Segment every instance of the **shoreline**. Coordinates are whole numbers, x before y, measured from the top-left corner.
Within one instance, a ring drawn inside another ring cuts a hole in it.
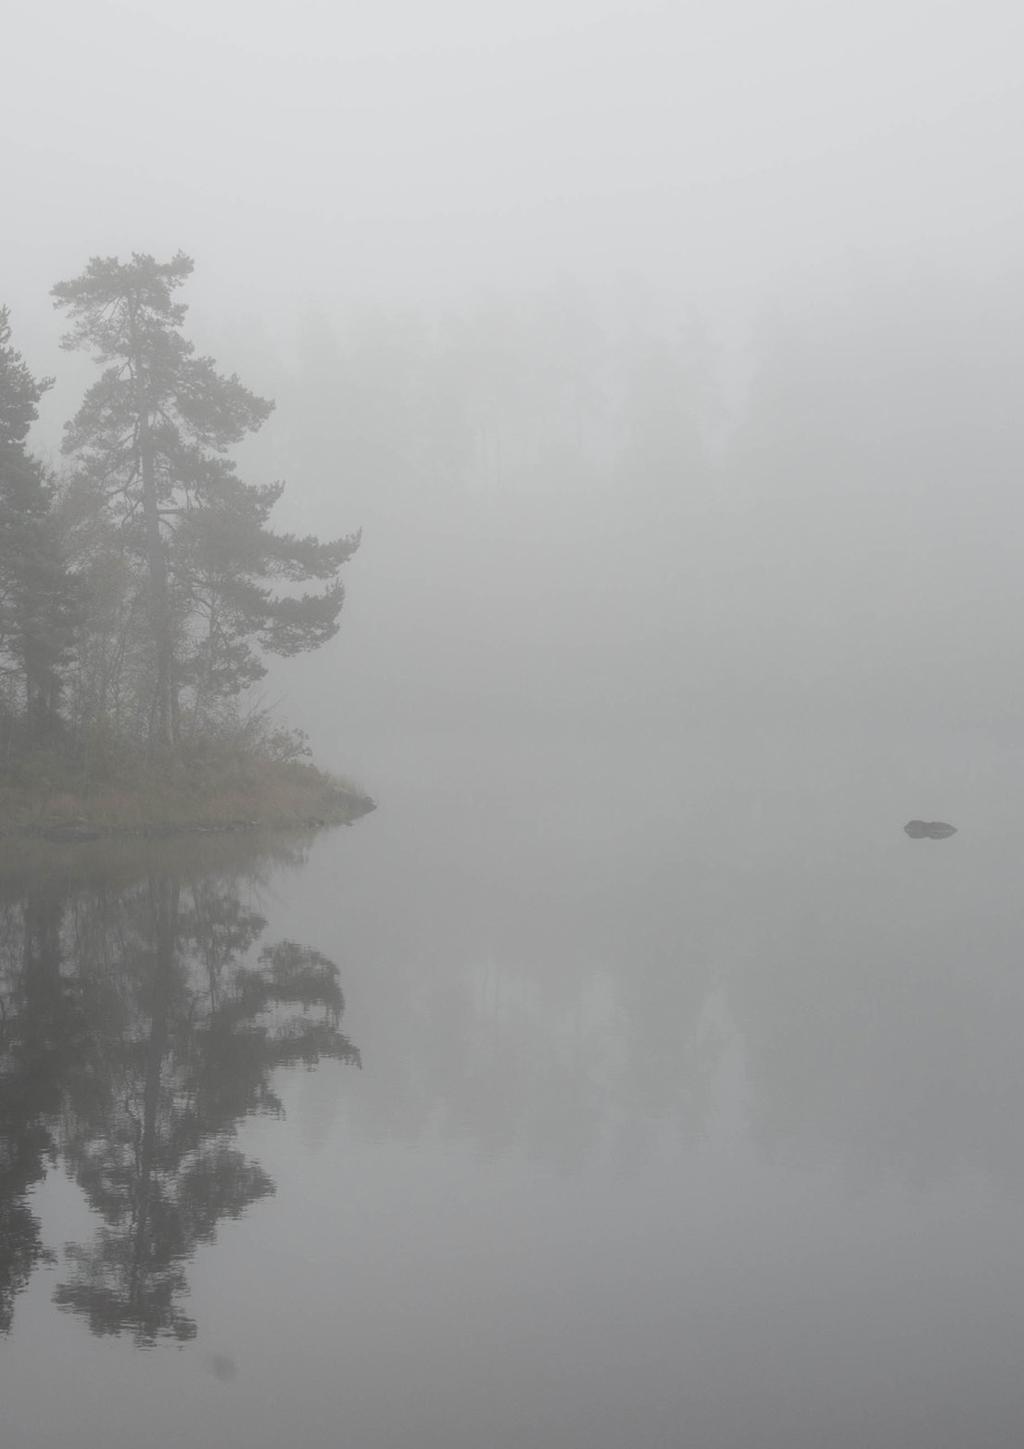
[[[0,778],[0,841],[34,840],[60,844],[73,844],[102,839],[159,839],[185,835],[220,835],[275,830],[304,830],[351,824],[377,808],[372,797],[352,782],[335,778],[309,763],[240,759],[199,770],[185,766],[127,772],[123,780],[42,780],[38,783]]]

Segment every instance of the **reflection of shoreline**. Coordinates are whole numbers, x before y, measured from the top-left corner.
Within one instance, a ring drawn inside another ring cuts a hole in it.
[[[282,1111],[272,1083],[277,1067],[329,1058],[359,1066],[359,1052],[339,1029],[345,1004],[334,965],[318,952],[290,941],[261,945],[267,921],[245,901],[265,865],[302,861],[302,844],[275,842],[270,851],[249,839],[241,852],[220,840],[183,853],[180,840],[152,850],[81,855],[43,876],[26,868],[0,876],[0,1331],[10,1328],[15,1296],[26,1286],[34,1265],[48,1255],[26,1198],[49,1164],[60,1160],[101,1222],[91,1244],[70,1244],[55,1301],[101,1334],[128,1332],[140,1343],[195,1336],[196,1326],[180,1307],[187,1290],[187,1266],[199,1243],[213,1241],[219,1221],[237,1216],[275,1188],[265,1171],[231,1145],[239,1123],[250,1114]]]
[[[0,838],[0,897],[32,888],[41,872],[57,876],[73,885],[126,885],[145,874],[178,873],[191,877],[214,872],[260,881],[270,870],[286,866],[301,867],[321,830],[304,825],[293,829],[204,830],[145,837],[126,833],[83,843],[50,842],[36,834],[22,839]]]

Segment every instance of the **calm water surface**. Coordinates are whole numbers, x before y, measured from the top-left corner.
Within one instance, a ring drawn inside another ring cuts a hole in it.
[[[1024,1050],[1024,931],[1018,899],[1024,836],[997,795],[949,841],[908,842],[901,825],[934,804],[805,759],[800,790],[783,769],[696,766],[673,775],[651,760],[616,778],[570,750],[542,792],[512,747],[492,769],[397,773],[376,816],[309,841],[196,840],[146,849],[77,849],[7,862],[0,884],[0,1437],[5,1449],[708,1449],[980,1449],[1024,1443]]]

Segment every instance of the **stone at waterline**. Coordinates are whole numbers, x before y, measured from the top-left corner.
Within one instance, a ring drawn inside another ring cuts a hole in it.
[[[914,819],[908,822],[904,827],[905,831],[911,838],[918,839],[922,838],[943,839],[957,833],[957,828],[949,823],[941,821],[926,821]]]

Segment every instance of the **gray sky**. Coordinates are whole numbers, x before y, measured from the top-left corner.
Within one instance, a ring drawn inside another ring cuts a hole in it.
[[[193,300],[207,290],[231,305],[281,307],[298,298],[430,297],[472,284],[517,282],[563,272],[597,282],[633,272],[725,311],[778,286],[824,284],[871,256],[895,265],[1002,267],[1024,241],[1018,188],[1024,132],[1019,61],[1024,20],[1015,4],[900,0],[833,5],[796,0],[653,3],[649,0],[520,0],[516,5],[388,0],[377,3],[112,0],[7,0],[2,118],[7,207],[2,273],[13,302],[39,295],[92,254],[185,248],[201,262]]]

